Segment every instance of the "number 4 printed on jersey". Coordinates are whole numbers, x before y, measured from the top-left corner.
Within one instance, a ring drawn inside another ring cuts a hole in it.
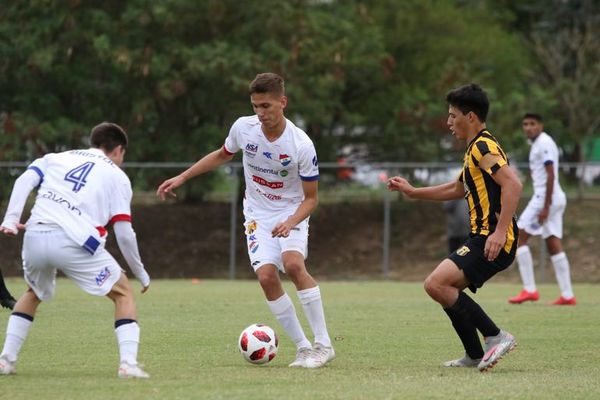
[[[73,189],[71,189],[75,192],[77,192],[87,183],[86,179],[91,170],[96,163],[90,162],[86,162],[69,171],[65,176],[64,180],[74,184]]]

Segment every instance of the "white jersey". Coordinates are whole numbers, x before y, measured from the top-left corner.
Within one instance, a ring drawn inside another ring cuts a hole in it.
[[[105,226],[116,221],[131,221],[130,207],[132,196],[131,184],[126,174],[106,156],[102,150],[92,148],[84,150],[73,150],[60,153],[51,153],[34,161],[28,168],[36,172],[41,179],[36,201],[26,225],[29,227],[35,224],[54,224],[60,226],[72,238],[92,254],[103,241],[106,234]]]
[[[232,126],[222,149],[229,154],[233,154],[243,149],[243,162],[246,186],[244,207],[249,213],[259,216],[266,216],[288,212],[293,213],[304,198],[302,181],[314,181],[319,179],[318,161],[313,143],[306,133],[297,127],[287,119],[285,128],[281,136],[277,140],[269,142],[262,131],[260,122],[257,116],[240,117]]]
[[[532,179],[535,198],[544,200],[546,191],[546,184],[547,178],[546,165],[552,164],[554,170],[553,203],[560,198],[564,198],[564,193],[559,183],[558,176],[559,150],[553,139],[547,133],[543,132],[531,143],[529,158],[529,166]]]

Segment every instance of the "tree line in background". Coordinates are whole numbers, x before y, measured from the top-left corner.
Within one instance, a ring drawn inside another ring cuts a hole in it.
[[[477,81],[488,91],[492,102],[489,125],[513,155],[524,156],[527,150],[520,129],[520,118],[526,110],[544,113],[549,130],[576,161],[583,158],[582,144],[599,130],[600,118],[600,2],[589,0],[402,0],[243,0],[31,0],[0,3],[0,161],[32,159],[46,152],[84,146],[90,127],[103,120],[115,121],[128,129],[132,143],[128,152],[128,161],[192,161],[221,145],[231,123],[239,116],[252,114],[246,85],[258,72],[271,71],[284,75],[290,100],[286,116],[300,123],[315,142],[321,160],[334,161],[345,144],[366,144],[370,159],[380,161],[457,161],[457,154],[447,153],[453,142],[446,127],[445,94],[450,88]]]

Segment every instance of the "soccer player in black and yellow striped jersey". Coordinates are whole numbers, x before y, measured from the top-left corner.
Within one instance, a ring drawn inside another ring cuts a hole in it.
[[[522,185],[513,170],[509,167],[507,156],[496,139],[486,128],[486,119],[489,108],[489,101],[485,92],[478,85],[470,84],[448,92],[446,99],[449,106],[448,126],[457,139],[465,141],[467,145],[462,172],[457,180],[438,186],[415,188],[403,177],[392,177],[388,182],[388,189],[402,192],[410,198],[445,201],[464,197],[468,204],[471,226],[471,232],[468,240],[439,264],[435,270],[426,278],[424,286],[427,293],[445,309],[466,351],[465,357],[443,363],[448,367],[477,367],[481,371],[489,370],[507,353],[517,345],[513,335],[499,328],[475,301],[463,291],[468,287],[473,293],[495,274],[507,268],[514,260],[518,236],[518,229],[514,216],[522,189]],[[485,352],[477,332],[481,332],[485,340]]]

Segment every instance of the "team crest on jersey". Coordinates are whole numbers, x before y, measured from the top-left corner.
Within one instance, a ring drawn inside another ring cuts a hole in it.
[[[470,252],[470,250],[467,246],[463,246],[456,251],[457,255],[462,256],[464,256]]]
[[[255,253],[258,249],[259,245],[257,241],[252,241],[249,245],[249,249],[251,253]]]
[[[252,143],[248,143],[245,148],[245,154],[250,157],[253,158],[256,154],[258,150],[258,144]]]
[[[290,164],[291,160],[291,158],[289,155],[285,154],[280,154],[279,156],[279,160],[284,167]]]
[[[253,235],[257,228],[257,224],[256,221],[252,220],[246,226],[246,234],[249,235]]]

